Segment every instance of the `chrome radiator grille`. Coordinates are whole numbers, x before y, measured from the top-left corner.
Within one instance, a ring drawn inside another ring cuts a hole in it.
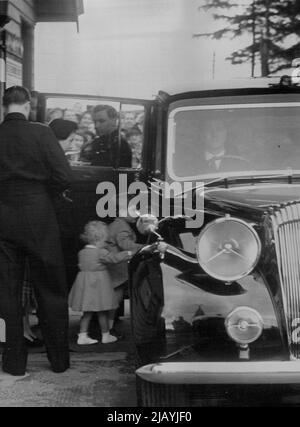
[[[272,212],[271,217],[273,227],[276,252],[284,305],[287,326],[287,330],[291,354],[295,358],[300,358],[300,345],[292,334],[296,326],[300,325],[297,321],[300,317],[300,202],[296,203],[292,203],[277,209]]]

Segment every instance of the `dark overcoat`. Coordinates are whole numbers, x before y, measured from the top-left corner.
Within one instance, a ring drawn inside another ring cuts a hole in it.
[[[2,364],[3,370],[14,375],[23,375],[26,368],[27,355],[23,335],[21,295],[24,272],[24,261],[28,259],[38,305],[38,315],[50,363],[54,372],[61,372],[69,367],[68,337],[68,312],[66,279],[58,225],[53,205],[53,197],[61,193],[69,187],[71,180],[71,171],[63,152],[51,129],[47,126],[37,123],[30,123],[21,113],[12,113],[7,115],[0,127],[0,317],[6,321],[6,343],[4,349]]]

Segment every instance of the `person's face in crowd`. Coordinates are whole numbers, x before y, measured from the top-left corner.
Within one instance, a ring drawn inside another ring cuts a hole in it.
[[[74,112],[79,115],[81,115],[83,111],[82,110],[82,105],[79,103],[75,103],[73,107]]]
[[[80,150],[84,143],[84,138],[83,136],[79,134],[75,134],[73,137],[71,144],[72,150]]]
[[[213,154],[217,154],[225,149],[225,144],[227,137],[227,129],[222,121],[211,121],[205,125],[204,134],[205,146],[206,150]]]
[[[103,111],[96,112],[94,115],[94,121],[97,134],[100,136],[109,134],[114,131],[117,127],[117,119],[115,118],[111,118],[108,116],[107,111],[103,110]]]
[[[130,136],[129,141],[130,145],[134,148],[138,148],[137,149],[142,146],[142,135],[138,134],[134,134]]]
[[[72,121],[76,123],[78,123],[78,119],[76,114],[74,110],[68,109],[66,111],[65,109],[64,116],[64,120],[67,120]]]
[[[93,119],[91,113],[85,113],[82,117],[79,124],[79,127],[84,130],[93,132],[95,128]]]
[[[132,128],[135,124],[135,114],[133,113],[126,113],[125,118],[124,116],[123,124],[126,129],[128,129]]]
[[[76,134],[74,133],[76,132],[72,132],[67,139],[63,140],[60,140],[59,142],[61,146],[64,151],[65,152],[73,148],[72,147],[73,140]]]

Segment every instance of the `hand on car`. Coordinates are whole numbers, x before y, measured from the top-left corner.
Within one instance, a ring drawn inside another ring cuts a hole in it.
[[[167,252],[168,246],[165,242],[159,242],[157,245],[157,249],[160,253],[165,254],[166,250]]]

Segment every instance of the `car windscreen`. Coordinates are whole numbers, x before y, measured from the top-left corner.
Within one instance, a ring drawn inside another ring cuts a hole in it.
[[[300,170],[300,102],[284,102],[282,103],[265,103],[214,105],[197,105],[178,107],[172,110],[169,115],[168,128],[168,139],[167,162],[168,173],[171,178],[176,180],[185,178],[218,176],[224,174],[228,176],[251,173],[263,173],[287,170]]]

